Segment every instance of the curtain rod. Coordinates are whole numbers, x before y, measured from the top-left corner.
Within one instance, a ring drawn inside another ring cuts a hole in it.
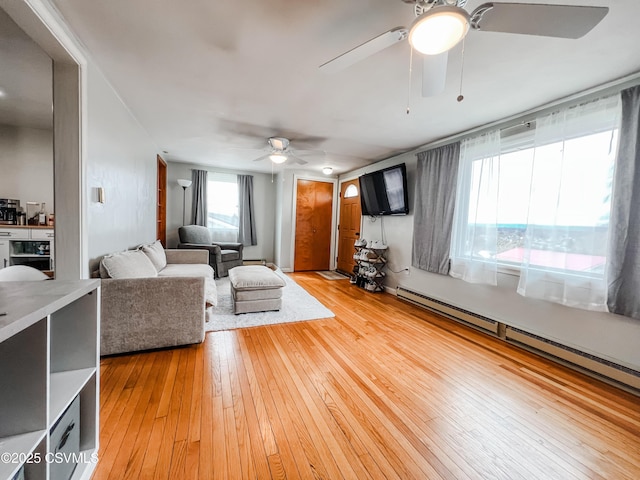
[[[439,147],[468,137],[475,134],[481,134],[491,130],[500,129],[505,129],[529,122],[534,120],[536,115],[543,113],[549,113],[553,110],[575,102],[577,100],[583,100],[587,101],[602,96],[611,95],[620,91],[640,84],[640,71],[635,73],[625,76],[586,90],[561,98],[540,106],[511,116],[504,119],[499,120],[439,139],[433,141],[411,150],[405,152],[399,155],[413,154]]]

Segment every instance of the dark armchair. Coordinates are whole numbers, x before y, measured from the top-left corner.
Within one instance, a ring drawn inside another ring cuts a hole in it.
[[[241,243],[223,242],[212,242],[208,228],[196,225],[180,226],[178,230],[180,241],[177,248],[184,249],[204,249],[209,251],[209,263],[214,270],[216,278],[226,277],[230,269],[243,264],[243,246]]]

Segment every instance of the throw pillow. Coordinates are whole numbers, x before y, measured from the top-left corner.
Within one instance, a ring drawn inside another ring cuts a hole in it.
[[[134,278],[157,277],[157,270],[149,258],[141,250],[131,250],[105,256],[101,261],[100,266],[101,278],[113,278],[117,279],[126,278]]]
[[[166,267],[167,263],[166,254],[164,249],[160,241],[156,240],[153,244],[143,245],[140,247],[143,253],[147,256],[154,266],[158,272]]]

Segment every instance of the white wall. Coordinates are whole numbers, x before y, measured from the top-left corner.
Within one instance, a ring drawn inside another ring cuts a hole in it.
[[[49,129],[41,129],[4,125],[0,125],[0,197],[20,200],[21,204],[26,213],[26,201],[32,201],[40,203],[45,202],[48,214],[54,212],[53,154],[53,132]]]
[[[86,180],[88,251],[92,270],[104,254],[132,248],[142,243],[153,242],[156,238],[157,166],[156,156],[158,149],[147,133],[132,115],[98,69],[90,64],[87,69],[87,131]],[[105,204],[97,203],[97,187],[103,187],[105,192]]]
[[[178,178],[192,179],[192,169],[201,169],[213,172],[253,175],[253,185],[254,189],[257,238],[258,245],[252,246],[245,246],[243,250],[243,256],[245,260],[265,260],[269,262],[274,262],[274,252],[276,213],[276,199],[277,177],[272,178],[271,174],[222,169],[198,165],[175,162],[167,162],[167,247],[172,248],[178,244],[178,229],[182,224],[183,202],[183,189],[177,183]],[[186,189],[185,214],[186,222],[189,223],[192,200],[192,187]]]
[[[414,154],[405,154],[341,176],[341,181],[356,177],[362,174],[403,162],[407,165],[410,213],[406,216],[392,216],[379,218],[373,223],[364,216],[361,236],[368,240],[381,239],[381,224],[384,228],[386,242],[389,247],[386,286],[394,289],[399,286],[427,295],[543,337],[640,371],[640,321],[612,314],[593,312],[565,307],[554,303],[524,298],[516,293],[517,277],[500,273],[498,287],[472,284],[447,276],[433,274],[411,267],[411,259],[413,228],[413,204],[415,196],[415,179],[417,160]],[[394,274],[390,270],[399,271],[409,266],[410,272]]]

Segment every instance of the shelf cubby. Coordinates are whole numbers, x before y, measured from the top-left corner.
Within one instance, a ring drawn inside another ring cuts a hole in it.
[[[50,473],[45,458],[52,448],[50,439],[51,429],[75,398],[80,397],[80,448],[86,460],[98,451],[98,381],[99,281],[52,281],[39,282],[7,282],[0,285],[0,309],[7,314],[0,317],[0,386],[0,453],[12,453],[21,458],[37,459],[24,464],[26,478],[30,480],[48,480]],[[23,465],[11,463],[0,463],[0,480],[11,480]],[[96,465],[90,462],[77,464],[72,479],[88,479]]]

